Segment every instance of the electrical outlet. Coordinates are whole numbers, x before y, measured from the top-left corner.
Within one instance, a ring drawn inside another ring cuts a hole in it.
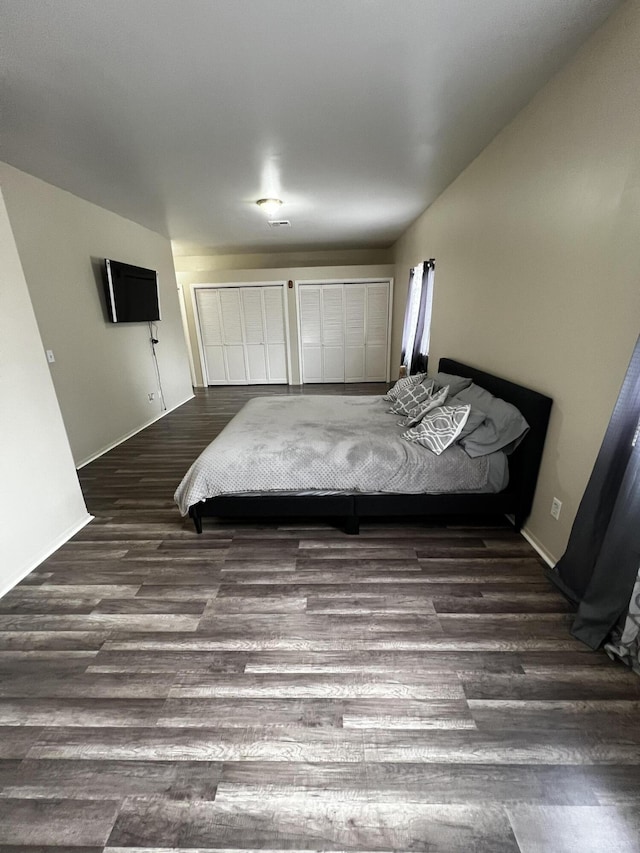
[[[554,496],[552,503],[550,513],[557,521],[559,518],[562,506],[562,502]]]
[[[150,392],[148,395],[148,400],[149,402],[153,402],[155,399],[155,392]]]

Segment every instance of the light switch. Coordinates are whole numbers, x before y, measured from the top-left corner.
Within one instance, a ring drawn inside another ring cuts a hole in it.
[[[54,354],[52,350],[46,350],[46,354],[48,362],[50,363],[54,363],[55,359]]]

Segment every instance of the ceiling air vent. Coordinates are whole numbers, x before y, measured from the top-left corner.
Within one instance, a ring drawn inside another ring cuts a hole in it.
[[[267,220],[269,227],[276,229],[276,228],[291,227],[291,222],[288,220],[281,219],[283,220]]]

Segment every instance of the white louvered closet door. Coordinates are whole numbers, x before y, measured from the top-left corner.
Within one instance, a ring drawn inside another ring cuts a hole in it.
[[[246,384],[248,380],[242,324],[242,309],[240,291],[235,288],[220,289],[220,298],[224,345],[228,382],[232,384]]]
[[[343,285],[324,285],[321,289],[322,354],[323,382],[344,382],[345,374],[344,319],[344,302]]]
[[[365,334],[366,304],[366,286],[362,284],[349,284],[344,286],[345,318],[345,382],[365,381]]]
[[[322,357],[322,330],[320,286],[305,285],[299,288],[299,304],[300,326],[302,371],[302,381],[306,383],[323,382]]]
[[[365,350],[365,381],[384,381],[387,377],[389,290],[389,285],[386,281],[379,283],[370,283],[366,285],[366,327]]]
[[[242,315],[244,326],[244,337],[247,371],[247,377],[249,384],[265,384],[268,380],[265,346],[264,319],[262,293],[260,288],[247,287],[240,290],[242,306]]]
[[[298,293],[301,345],[302,382],[338,382],[385,381],[387,377],[390,283],[384,282],[300,285]]]
[[[287,383],[286,330],[282,286],[239,286],[223,288],[197,288],[196,293],[198,319],[201,335],[206,383],[210,385],[221,384],[248,384]]]
[[[196,295],[200,328],[207,374],[204,381],[208,384],[218,384],[227,382],[226,364],[224,354],[224,340],[223,336],[219,294],[218,290],[198,289]]]
[[[283,302],[283,290],[279,287],[266,287],[262,290],[265,336],[265,344],[268,381],[272,383],[287,383],[286,333]]]

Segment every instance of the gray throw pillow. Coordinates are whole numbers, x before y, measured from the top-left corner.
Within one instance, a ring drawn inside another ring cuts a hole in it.
[[[401,378],[391,387],[383,397],[383,399],[391,401],[396,399],[401,392],[408,387],[422,383],[427,377],[427,373],[420,373]]]
[[[431,388],[428,388],[421,384],[411,385],[402,389],[396,398],[392,403],[390,411],[398,414],[407,415],[411,409],[413,409],[424,401],[431,398]]]
[[[435,409],[428,413],[419,424],[403,433],[402,436],[405,440],[417,443],[431,450],[434,454],[439,455],[455,442],[467,419],[470,411],[470,405],[463,406],[443,406]]]
[[[484,412],[472,405],[471,405],[469,415],[465,424],[457,439],[458,443],[465,437],[476,430],[483,422],[486,416]],[[467,405],[469,404],[458,395],[451,395],[446,399],[445,404],[449,406],[456,406]]]
[[[473,384],[468,388],[463,390],[457,394],[458,399],[485,413],[485,419],[471,432],[460,440],[460,444],[471,458],[490,454],[499,450],[510,453],[517,447],[529,430],[529,426],[526,420],[515,406],[495,396],[479,386]]]
[[[409,411],[405,418],[397,423],[404,427],[411,427],[420,422],[428,412],[443,405],[447,398],[448,392],[448,388],[443,388],[438,391],[432,391],[432,395],[427,398]]]
[[[450,395],[457,395],[462,390],[468,388],[472,383],[472,379],[442,372],[438,372],[434,377],[436,384],[442,387],[449,386],[449,391]]]

